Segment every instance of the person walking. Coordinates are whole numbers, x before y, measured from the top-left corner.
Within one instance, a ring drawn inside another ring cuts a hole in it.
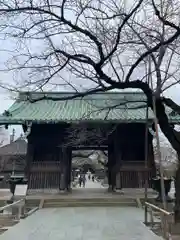
[[[79,178],[79,187],[81,187],[82,183],[82,175],[80,173]]]
[[[82,180],[83,187],[85,187],[86,179],[85,173],[84,175],[83,173]]]
[[[94,182],[95,178],[94,174],[92,177],[92,181]]]

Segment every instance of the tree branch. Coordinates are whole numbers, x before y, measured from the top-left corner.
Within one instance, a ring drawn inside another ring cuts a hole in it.
[[[84,92],[79,92],[75,93],[71,96],[65,97],[50,97],[45,95],[40,98],[34,99],[32,99],[31,94],[31,92],[26,92],[27,98],[27,100],[31,102],[32,103],[33,103],[43,100],[61,101],[66,100],[70,100],[81,97],[81,98],[85,96],[93,94],[99,92],[103,92],[114,89],[113,85],[108,87],[102,88],[98,88],[94,89]]]
[[[172,99],[168,98],[162,97],[162,101],[175,112],[175,113],[180,114],[180,106],[173,101]]]
[[[169,21],[164,19],[165,18],[161,17],[160,12],[157,8],[155,3],[154,0],[152,0],[152,2],[155,12],[156,16],[158,17],[161,22],[163,22],[164,25],[169,26],[177,30],[178,31],[180,31],[180,27]]]
[[[126,77],[125,81],[129,81],[131,76],[135,69],[141,62],[143,59],[152,54],[152,53],[157,51],[161,46],[166,45],[171,43],[175,40],[180,36],[180,28],[179,28],[172,37],[171,36],[168,40],[161,42],[154,47],[149,49],[149,50],[142,54],[132,66],[129,71]]]
[[[37,7],[32,7],[34,6],[29,7],[11,8],[4,9],[0,9],[1,14],[2,13],[17,12],[27,12],[29,11],[42,13],[47,14],[56,18],[61,22],[62,22],[70,27],[77,32],[79,32],[90,38],[96,45],[100,56],[100,60],[104,62],[104,55],[102,47],[102,43],[99,42],[96,36],[94,36],[91,32],[86,29],[84,29],[78,26],[73,24],[72,22],[65,19],[64,14],[64,7],[66,0],[63,0],[62,6],[61,8],[61,12],[62,16],[58,16],[57,14],[49,10],[47,10]]]
[[[141,5],[143,1],[144,0],[139,0],[138,4],[134,7],[132,11],[127,15],[126,16],[123,21],[121,25],[120,25],[118,29],[117,34],[116,42],[114,47],[109,54],[105,57],[104,61],[106,61],[108,59],[116,52],[120,39],[121,32],[123,28],[128,21],[131,17],[138,9]],[[103,63],[102,60],[99,64],[100,65],[104,64]]]

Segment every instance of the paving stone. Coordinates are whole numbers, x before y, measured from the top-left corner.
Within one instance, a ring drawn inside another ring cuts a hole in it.
[[[26,219],[20,221],[21,222],[10,229],[1,236],[1,240],[19,239],[26,240],[88,240],[143,240],[158,240],[162,239],[155,235],[143,225],[143,212],[141,209],[128,207],[119,208],[109,207],[108,208],[104,207],[99,208],[97,207],[86,208],[83,207],[79,208],[69,208],[47,209],[42,209],[35,213],[31,216]]]
[[[144,213],[142,209],[127,207],[89,207],[72,208],[67,208],[42,209],[25,219],[21,220],[20,223],[11,228],[1,235],[1,240],[9,240],[13,239],[26,240],[160,240],[161,238],[157,236],[148,229],[143,224]],[[103,195],[99,188],[103,188],[99,182],[87,181],[86,188],[78,188],[78,193],[84,196],[91,194],[91,197],[95,197],[99,191],[101,196]]]
[[[96,179],[94,182],[90,180],[87,180],[85,185],[85,189],[95,189],[99,189],[104,188],[101,183],[96,181]],[[77,184],[77,188],[82,189],[84,189],[83,187],[80,188]]]

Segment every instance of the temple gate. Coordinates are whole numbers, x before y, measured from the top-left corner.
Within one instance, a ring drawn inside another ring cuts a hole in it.
[[[108,162],[107,166],[109,179],[109,185],[114,185],[118,188],[133,188],[144,187],[146,178],[150,187],[151,185],[150,179],[155,172],[155,168],[151,133],[148,131],[148,168],[145,168],[145,155],[146,103],[146,97],[141,93],[125,92],[114,92],[94,94],[83,98],[67,99],[74,93],[58,93],[22,92],[14,104],[3,115],[0,119],[0,123],[7,126],[11,124],[21,124],[28,140],[25,172],[29,180],[29,188],[58,188],[62,190],[70,188],[71,176],[72,154],[72,149],[104,149],[108,151]],[[151,110],[149,110],[149,127],[151,127],[153,116]]]

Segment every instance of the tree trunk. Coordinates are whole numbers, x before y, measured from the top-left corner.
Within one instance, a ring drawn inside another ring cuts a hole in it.
[[[174,209],[175,219],[176,224],[177,222],[180,223],[180,162],[178,165],[178,168],[176,172],[175,181],[175,205]],[[179,161],[179,157],[178,155],[178,159]]]
[[[176,172],[175,181],[175,202],[174,211],[174,215],[175,225],[174,223],[171,227],[171,233],[174,235],[178,235],[179,237],[180,231],[180,164],[178,164],[178,168]]]

